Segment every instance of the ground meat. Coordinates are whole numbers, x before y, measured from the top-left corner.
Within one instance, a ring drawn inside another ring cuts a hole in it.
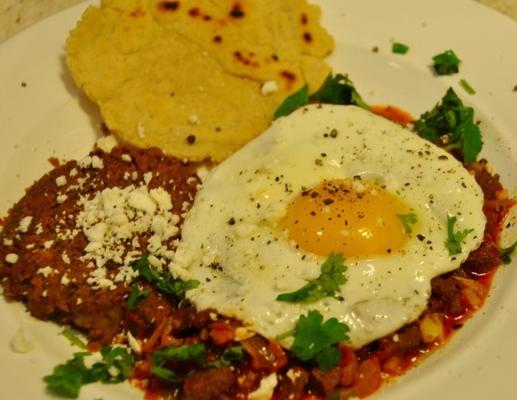
[[[481,246],[470,254],[466,261],[462,264],[462,268],[469,274],[472,276],[482,276],[489,273],[499,266],[501,262],[499,252],[496,246],[490,242],[483,242]]]
[[[185,400],[212,400],[229,399],[232,397],[227,397],[236,382],[236,374],[228,367],[222,367],[218,368],[205,370],[195,372],[186,378],[183,385],[184,397]]]
[[[5,220],[0,237],[0,278],[7,299],[25,302],[32,315],[43,320],[51,319],[63,323],[70,323],[85,331],[91,339],[107,345],[121,329],[125,314],[125,301],[130,287],[124,282],[115,282],[112,288],[96,288],[87,282],[93,269],[90,261],[82,259],[88,240],[81,230],[76,227],[76,218],[82,208],[78,201],[82,197],[90,198],[106,188],[144,185],[145,180],[149,189],[161,187],[171,195],[174,214],[180,215],[186,210],[193,199],[198,181],[195,175],[195,166],[164,155],[157,149],[142,150],[126,147],[116,147],[109,155],[98,150],[89,155],[95,157],[95,162],[80,166],[73,160],[55,168],[32,185],[21,200],[13,206]],[[144,306],[139,317],[147,330],[153,330],[153,321],[169,311],[161,309],[151,309]],[[142,233],[134,244],[141,252],[145,252],[149,233]],[[118,264],[109,262],[107,266],[108,278],[112,278],[119,268]],[[144,304],[153,307],[167,303],[152,296]],[[172,241],[166,245],[173,249]],[[13,263],[14,254],[18,259]]]
[[[429,309],[434,312],[439,312],[454,316],[460,316],[464,311],[464,307],[461,300],[461,286],[458,281],[455,279],[453,274],[448,274],[446,275],[438,276],[431,281],[432,293],[429,305]]]
[[[338,366],[327,371],[322,370],[314,367],[311,371],[311,385],[320,393],[326,398],[327,398],[340,382],[341,370]]]
[[[281,375],[279,378],[279,381],[275,391],[275,399],[280,400],[288,400],[297,399],[301,398],[309,381],[309,373],[304,369],[300,367],[293,367],[285,376]]]

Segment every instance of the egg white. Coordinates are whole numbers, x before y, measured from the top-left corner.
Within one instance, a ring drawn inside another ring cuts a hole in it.
[[[260,334],[273,338],[292,329],[300,316],[316,309],[327,319],[333,316],[350,327],[350,344],[357,348],[394,331],[417,318],[425,309],[430,293],[430,282],[433,277],[458,268],[472,250],[476,249],[482,241],[485,222],[482,191],[468,171],[448,153],[424,140],[411,131],[362,109],[352,106],[311,105],[274,122],[268,130],[218,166],[207,176],[184,223],[181,240],[171,267],[172,273],[183,279],[198,279],[201,283],[199,287],[187,293],[187,297],[200,309],[212,308],[224,315],[235,317]],[[325,180],[346,179],[356,176],[377,183],[409,205],[418,215],[420,240],[413,234],[404,248],[389,255],[346,260],[348,282],[341,287],[342,301],[330,298],[307,304],[294,304],[276,301],[279,294],[296,290],[319,276],[324,257],[298,250],[278,226],[288,206],[303,190],[317,185]],[[457,216],[456,230],[473,229],[462,244],[462,253],[451,256],[445,246],[448,216]]]

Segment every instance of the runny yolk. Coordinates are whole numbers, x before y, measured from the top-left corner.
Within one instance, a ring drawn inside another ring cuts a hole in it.
[[[331,253],[341,253],[348,257],[357,257],[362,258],[374,255],[386,255],[401,249],[409,237],[400,216],[412,213],[399,199],[377,185],[359,180],[334,180],[322,183],[315,187],[300,194],[288,207],[286,215],[281,224],[282,228],[287,229],[289,236],[301,249],[322,256],[327,256]]]

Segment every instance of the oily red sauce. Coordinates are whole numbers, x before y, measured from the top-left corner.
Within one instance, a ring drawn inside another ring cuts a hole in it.
[[[382,116],[394,122],[404,125],[408,124],[414,121],[412,115],[398,107],[390,105],[375,105],[370,107],[371,111],[378,115]]]

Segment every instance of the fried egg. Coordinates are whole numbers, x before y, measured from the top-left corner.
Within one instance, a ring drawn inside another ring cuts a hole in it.
[[[430,295],[432,278],[457,268],[482,241],[485,223],[482,191],[468,171],[447,152],[420,138],[414,132],[355,106],[310,105],[274,122],[268,130],[215,168],[206,178],[184,223],[181,238],[171,268],[172,273],[183,279],[197,279],[202,283],[186,295],[199,309],[213,308],[222,314],[243,321],[247,327],[269,338],[274,338],[293,329],[300,316],[317,309],[326,319],[334,317],[349,326],[350,346],[357,348],[394,331],[417,318],[424,310]],[[278,295],[299,289],[320,275],[322,264],[331,253],[341,253],[345,256],[347,282],[341,286],[338,295],[309,303],[289,303],[276,301]],[[450,255],[445,243],[448,237],[447,220],[456,216],[455,230],[472,230],[462,242],[460,254]]]

